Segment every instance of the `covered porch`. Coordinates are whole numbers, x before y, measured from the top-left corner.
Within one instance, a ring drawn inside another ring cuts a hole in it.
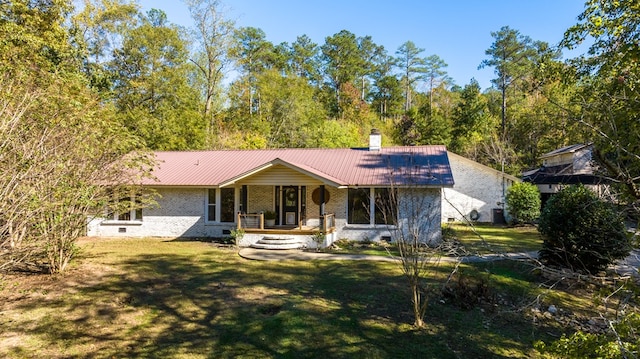
[[[341,184],[318,174],[308,168],[301,168],[279,159],[275,159],[269,162],[242,174],[220,185],[221,188],[235,188],[235,227],[249,237],[266,236],[305,236],[309,239],[314,236],[321,235],[333,237],[337,230],[337,224],[336,213],[340,212],[336,202]]]
[[[320,217],[318,225],[311,225],[307,224],[302,214],[298,214],[299,221],[295,224],[281,224],[269,223],[270,220],[265,219],[265,212],[250,214],[238,212],[237,217],[237,229],[249,234],[280,235],[314,235],[318,233],[327,235],[335,232],[336,226],[335,214],[331,213],[327,213]]]

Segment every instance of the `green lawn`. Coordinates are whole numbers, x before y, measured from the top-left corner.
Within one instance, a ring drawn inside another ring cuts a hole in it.
[[[456,223],[458,224],[443,225],[450,227],[454,232],[456,237],[464,246],[467,251],[471,253],[479,253],[483,254],[495,252],[499,253],[512,252],[523,252],[536,251],[542,248],[542,239],[536,227],[532,226],[513,227],[503,226],[497,226],[486,224],[477,224],[473,226]]]
[[[452,224],[443,224],[444,232],[451,234],[459,241],[467,255],[497,253],[538,251],[542,245],[542,239],[536,227],[530,226],[515,227],[503,226],[497,226],[486,224],[477,224],[473,226],[458,223]],[[391,254],[397,256],[398,252],[396,247],[392,244],[373,242],[362,242],[341,240],[336,243],[340,249],[329,249],[325,250],[333,253],[354,254],[383,255]]]
[[[521,358],[540,357],[531,345],[536,340],[558,335],[567,330],[555,321],[534,320],[519,306],[542,294],[529,266],[516,262],[500,262],[462,265],[459,269],[449,296],[435,295],[426,315],[427,329],[413,329],[406,280],[395,263],[356,261],[298,261],[266,262],[243,260],[230,248],[219,248],[207,242],[151,239],[99,239],[80,241],[81,255],[66,275],[54,278],[42,275],[4,275],[0,280],[0,357],[19,358],[141,358]],[[470,305],[459,294],[480,288],[484,299]],[[451,264],[441,264],[433,281],[441,285],[452,270]],[[577,303],[578,299],[562,293],[563,300]]]

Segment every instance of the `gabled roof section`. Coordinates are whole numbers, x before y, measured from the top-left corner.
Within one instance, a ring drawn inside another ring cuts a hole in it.
[[[582,149],[591,146],[591,144],[575,144],[573,145],[572,145],[561,148],[555,150],[542,155],[538,158],[542,159],[546,158],[563,154],[573,153]]]
[[[510,180],[514,182],[519,182],[522,180],[519,178],[514,176],[500,171],[470,159],[457,154],[450,151],[447,152],[450,158],[464,162],[482,169],[485,171],[490,172],[503,177]]]
[[[267,163],[250,170],[247,172],[230,179],[219,184],[220,187],[224,187],[263,171],[276,165],[282,165],[291,169],[302,173],[334,187],[339,187],[344,185],[340,180],[326,174],[318,172],[318,171],[305,165],[298,165],[287,162],[279,158],[277,158]]]
[[[366,148],[328,149],[282,149],[163,152],[154,152],[158,163],[152,174],[155,180],[145,180],[142,184],[154,186],[180,186],[213,187],[224,186],[265,170],[276,164],[280,164],[337,187],[358,186],[401,186],[412,185],[428,187],[453,187],[453,178],[445,146],[407,146],[383,148],[377,151],[370,151]]]

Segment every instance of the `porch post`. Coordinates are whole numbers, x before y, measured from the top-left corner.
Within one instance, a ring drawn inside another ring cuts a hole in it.
[[[319,210],[319,221],[320,227],[321,229],[324,225],[325,204],[325,186],[320,184],[319,189],[319,203],[320,201]]]

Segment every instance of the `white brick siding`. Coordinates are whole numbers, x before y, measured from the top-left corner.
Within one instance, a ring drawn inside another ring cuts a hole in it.
[[[408,206],[399,205],[399,221],[403,223],[398,228],[406,230],[410,227],[406,224],[410,217],[414,215],[413,219],[419,218],[421,225],[425,241],[439,241],[441,237],[441,229],[440,222],[441,214],[440,189],[415,189],[407,190],[399,189],[398,197],[399,201],[412,200],[412,196],[423,196],[417,201],[423,201],[422,213],[416,213],[411,211]],[[375,225],[347,224],[348,196],[348,190],[344,189],[339,192],[340,199],[336,205],[336,225],[337,231],[336,235],[337,239],[346,238],[352,240],[357,240],[380,241],[384,237],[388,237],[393,240],[399,234],[393,233],[397,228],[385,225]]]
[[[478,222],[493,222],[493,209],[501,209],[507,189],[518,179],[512,176],[506,175],[498,171],[455,154],[449,153],[449,160],[455,183],[454,188],[445,188],[442,193],[442,222],[451,220],[462,221],[464,216],[469,219],[471,211],[476,210],[479,215]]]
[[[123,237],[144,237],[148,236],[165,237],[219,237],[228,236],[228,231],[236,227],[234,223],[205,222],[208,189],[204,188],[158,188],[157,205],[143,210],[143,220],[138,222],[106,221],[102,219],[94,219],[88,225],[88,236]],[[392,237],[386,225],[347,225],[347,214],[348,190],[326,186],[331,198],[325,206],[325,213],[334,213],[336,217],[336,232],[328,238],[330,242],[344,237],[353,240],[364,240],[379,241],[384,236]],[[254,213],[273,208],[274,186],[248,186],[248,199],[247,212]],[[315,225],[319,224],[319,207],[312,200],[312,193],[316,186],[307,186],[307,225]],[[428,189],[423,192],[434,205],[431,213],[440,216],[440,189]],[[441,228],[437,226],[430,230],[429,238],[439,238]],[[251,238],[245,238],[245,242],[249,242]]]
[[[201,188],[158,188],[157,206],[143,209],[143,220],[139,222],[106,221],[102,218],[94,219],[89,223],[87,232],[88,236],[123,237],[144,237],[148,236],[165,237],[223,237],[223,230],[235,228],[233,224],[205,223],[204,218],[207,194],[207,189]]]

